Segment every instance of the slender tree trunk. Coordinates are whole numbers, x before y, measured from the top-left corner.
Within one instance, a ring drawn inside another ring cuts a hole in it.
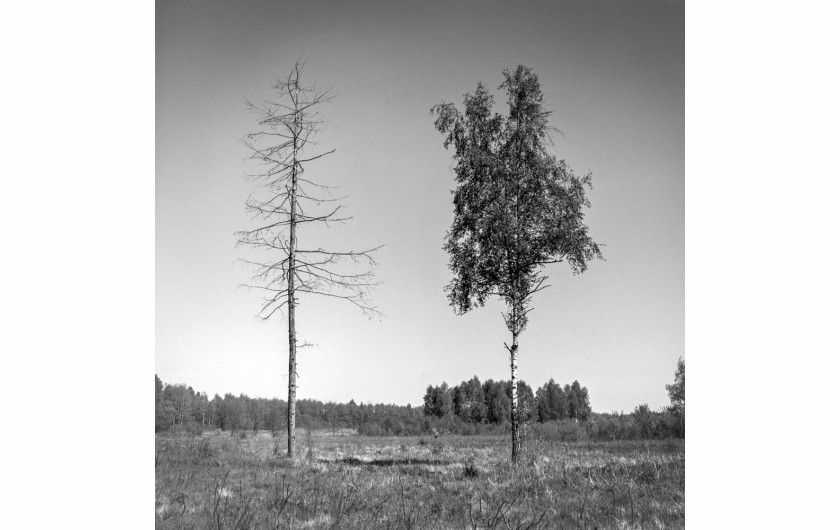
[[[289,373],[287,422],[288,441],[287,456],[293,458],[295,454],[295,428],[296,396],[296,343],[295,320],[295,284],[294,280],[296,237],[296,167],[292,167],[292,175],[290,209],[290,227],[288,277],[288,320],[289,342]]]
[[[521,441],[519,429],[519,417],[518,390],[517,386],[518,380],[518,368],[517,364],[518,350],[518,334],[514,332],[512,335],[512,343],[510,348],[511,364],[511,418],[512,440],[512,448],[511,459],[513,464],[517,463],[521,447]]]

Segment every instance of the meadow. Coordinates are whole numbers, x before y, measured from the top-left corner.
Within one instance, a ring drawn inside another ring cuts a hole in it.
[[[299,455],[295,460],[285,457],[286,435],[274,437],[268,432],[233,433],[220,431],[192,435],[157,434],[155,440],[155,528],[188,529],[282,529],[286,528],[449,529],[516,529],[561,528],[578,529],[683,528],[685,523],[685,459],[683,439],[600,442],[565,442],[526,434],[521,463],[511,466],[509,436],[456,436],[445,434],[408,437],[366,437],[351,431],[298,431]]]

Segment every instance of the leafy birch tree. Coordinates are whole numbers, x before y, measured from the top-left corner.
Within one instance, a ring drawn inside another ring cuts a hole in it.
[[[349,220],[341,211],[340,198],[332,198],[331,187],[320,184],[306,173],[315,161],[330,154],[336,150],[313,151],[316,147],[315,137],[324,124],[320,116],[320,107],[334,99],[329,90],[302,83],[303,63],[297,62],[286,79],[274,85],[275,98],[258,103],[245,102],[257,119],[260,129],[242,139],[259,171],[248,176],[256,185],[256,190],[246,202],[246,209],[258,227],[236,233],[239,245],[253,249],[259,257],[240,259],[255,269],[252,281],[246,286],[266,293],[258,316],[265,320],[284,310],[288,321],[288,405],[287,409],[288,457],[295,455],[295,425],[298,345],[295,319],[301,293],[343,300],[352,304],[369,316],[381,314],[370,302],[369,294],[374,285],[372,269],[376,264],[373,254],[379,247],[362,250],[329,250],[316,246],[301,246],[299,230],[308,225],[331,225]]]
[[[669,395],[671,403],[670,409],[671,413],[677,417],[680,427],[679,435],[684,438],[685,430],[685,361],[681,356],[678,361],[674,384],[666,385],[666,389]]]
[[[445,135],[444,148],[454,148],[456,188],[454,192],[454,220],[446,236],[444,248],[450,255],[449,267],[454,276],[446,289],[450,303],[459,315],[483,304],[490,296],[499,297],[507,306],[503,321],[511,334],[511,344],[504,344],[510,355],[511,387],[512,461],[516,462],[521,448],[517,383],[517,370],[519,337],[527,325],[533,295],[548,286],[544,266],[566,261],[574,274],[585,272],[589,260],[602,257],[599,247],[592,239],[584,222],[584,208],[591,206],[584,191],[591,186],[591,173],[578,177],[566,163],[547,153],[550,128],[537,75],[521,64],[512,72],[505,69],[501,86],[507,97],[508,113],[505,117],[493,111],[494,98],[480,82],[475,92],[465,96],[463,114],[451,103],[441,103],[432,108],[437,130]]]

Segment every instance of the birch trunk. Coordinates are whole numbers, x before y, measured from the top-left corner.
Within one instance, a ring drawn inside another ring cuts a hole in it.
[[[511,419],[512,441],[512,448],[511,459],[514,464],[517,462],[521,447],[521,441],[519,429],[519,417],[518,390],[517,386],[518,380],[518,369],[517,365],[518,349],[518,334],[513,332],[512,343],[510,350],[511,362]]]

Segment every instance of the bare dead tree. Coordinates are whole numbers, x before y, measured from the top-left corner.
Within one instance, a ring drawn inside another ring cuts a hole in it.
[[[255,269],[251,283],[244,286],[262,291],[266,296],[257,317],[267,320],[276,313],[285,311],[288,319],[289,355],[288,390],[288,457],[295,456],[295,411],[297,383],[297,339],[295,325],[295,310],[299,303],[298,294],[303,293],[343,300],[352,304],[370,317],[382,315],[368,298],[377,282],[373,281],[372,269],[376,264],[372,254],[382,246],[360,251],[351,250],[335,251],[318,247],[300,248],[298,238],[298,228],[311,224],[330,225],[347,221],[351,218],[343,215],[339,201],[345,197],[334,198],[331,193],[334,188],[317,183],[304,172],[311,163],[336,151],[309,152],[317,143],[313,140],[324,124],[320,117],[320,106],[333,100],[330,90],[302,84],[301,77],[304,64],[298,61],[285,80],[280,80],[273,86],[277,98],[257,104],[246,101],[249,110],[258,117],[259,131],[248,135],[242,140],[260,171],[247,176],[256,184],[256,192],[246,200],[246,210],[257,227],[237,233],[238,245],[269,254],[269,259],[239,259]]]

